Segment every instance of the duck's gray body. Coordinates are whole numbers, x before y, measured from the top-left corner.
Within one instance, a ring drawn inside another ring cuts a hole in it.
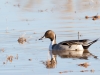
[[[68,49],[69,47],[69,50],[73,48],[70,47],[74,46],[75,47],[76,45],[76,49],[73,50],[77,50],[77,46],[83,45],[82,46],[84,50],[89,48],[92,44],[96,42],[98,39],[94,40],[95,41],[91,41],[88,39],[84,39],[82,40],[70,40],[61,42],[57,44],[54,44],[52,47],[52,49],[56,49],[59,50],[57,49],[62,50],[60,49],[66,50],[66,47]],[[59,48],[58,49],[58,47],[59,47]]]
[[[63,41],[57,44],[56,41],[56,34],[51,30],[47,30],[49,31],[46,31],[43,37],[38,40],[40,40],[45,37],[45,38],[49,38],[51,41],[49,48],[50,53],[51,57],[52,58],[53,58],[52,53],[55,55],[57,52],[66,51],[72,51],[74,50],[77,51],[75,50],[80,51],[79,54],[82,54],[84,50],[89,48],[92,44],[96,42],[98,39],[97,39],[93,41],[87,40],[89,39],[77,40],[73,40]]]

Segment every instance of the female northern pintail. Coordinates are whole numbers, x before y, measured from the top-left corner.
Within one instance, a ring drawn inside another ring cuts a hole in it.
[[[63,41],[57,44],[56,41],[56,34],[51,30],[47,30],[44,35],[44,36],[39,39],[40,40],[42,40],[42,38],[49,38],[51,41],[49,48],[50,53],[51,52],[56,51],[67,50],[71,50],[84,51],[84,50],[89,48],[92,44],[96,42],[98,39],[91,41],[87,39],[79,40],[73,40]],[[52,55],[52,53],[49,54]],[[53,58],[53,56],[50,57]]]

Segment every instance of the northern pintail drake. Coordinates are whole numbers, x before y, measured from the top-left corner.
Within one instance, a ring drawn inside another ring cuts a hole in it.
[[[44,35],[44,36],[39,39],[40,40],[42,40],[44,38],[49,38],[51,41],[49,48],[49,50],[50,52],[54,52],[56,49],[56,51],[67,50],[73,50],[82,51],[82,52],[87,49],[94,43],[98,40],[98,39],[91,41],[89,39],[77,40],[71,40],[63,41],[57,44],[56,41],[56,34],[51,30],[47,30]],[[53,58],[52,53],[50,53],[52,59]]]

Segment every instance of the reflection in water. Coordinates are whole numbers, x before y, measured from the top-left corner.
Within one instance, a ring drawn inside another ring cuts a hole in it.
[[[32,8],[34,0],[29,0],[26,5],[25,8]]]
[[[81,50],[62,50],[58,51],[54,50],[53,53],[54,54],[58,55],[62,58],[73,58],[71,57],[75,58],[78,57],[82,57],[83,51]]]
[[[72,0],[68,0],[67,4],[66,2],[67,10],[66,12],[73,12],[74,10],[72,9],[74,9],[73,5],[73,1]]]
[[[97,10],[99,9],[99,4],[100,6],[99,1],[100,0],[81,0],[76,3],[78,3],[77,7],[83,10],[80,11],[82,11],[86,10],[84,11],[94,10],[92,11]]]
[[[52,53],[58,55],[62,58],[75,58],[84,59],[88,59],[89,56],[91,56],[95,58],[98,58],[96,56],[92,54],[87,50],[82,51],[78,50],[71,50],[67,51],[69,50],[64,51],[66,50],[62,50],[60,51],[56,51]]]
[[[16,1],[20,3],[20,4],[25,2],[24,6],[23,4],[23,9],[27,11],[31,11],[36,8],[38,11],[42,6],[43,8],[41,10],[45,9],[45,11],[52,9],[53,9],[62,13],[64,12],[64,13],[68,12],[67,13],[69,12],[82,11],[97,10],[100,8],[100,4],[99,3],[100,1],[98,0],[61,0],[63,1],[59,0],[58,1],[54,0],[47,1],[41,0],[29,0],[20,2],[22,1],[20,0],[18,0]],[[49,2],[53,4],[50,9],[50,7],[48,7],[49,5],[47,7],[47,3]]]
[[[57,63],[57,60],[56,60],[50,59],[52,60],[48,60],[44,62],[43,60],[43,64],[47,67],[45,68],[55,68]]]
[[[27,9],[25,10],[30,11],[34,9],[32,8],[36,6],[34,5],[39,5],[37,6],[41,5],[41,1],[43,0],[27,0],[29,1],[25,4],[24,9]]]
[[[84,52],[82,51],[75,50],[77,51],[73,50],[74,51],[68,50],[70,51],[66,50],[67,51],[64,50],[58,51],[54,50],[56,51],[51,53],[53,54],[57,54],[55,55],[55,59],[48,60],[42,63],[47,67],[45,68],[55,68],[57,64],[57,59],[56,55],[60,56],[62,58],[70,58],[83,59],[87,60],[89,58],[87,57],[92,57],[96,59],[97,59],[97,56],[94,55],[87,50],[84,50]]]

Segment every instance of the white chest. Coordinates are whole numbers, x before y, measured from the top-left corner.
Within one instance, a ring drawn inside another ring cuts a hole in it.
[[[52,51],[52,41],[49,46],[49,50]]]
[[[49,46],[49,50],[52,51],[52,45],[54,45],[54,40],[52,41],[51,42]]]

